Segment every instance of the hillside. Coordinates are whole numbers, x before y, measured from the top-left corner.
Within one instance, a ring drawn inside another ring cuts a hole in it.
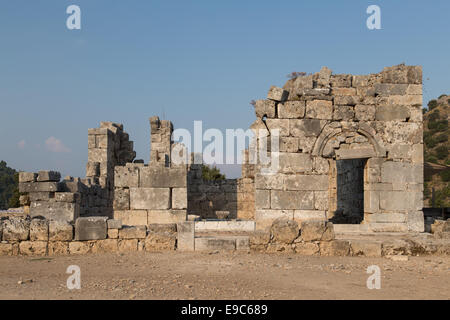
[[[431,100],[428,104],[428,109],[424,109],[424,148],[425,170],[425,181],[424,192],[425,206],[432,206],[431,200],[432,194],[433,187],[435,191],[435,207],[450,207],[450,159],[449,154],[450,144],[449,140],[450,132],[448,124],[450,117],[450,95],[442,95],[437,99]]]
[[[1,161],[0,164],[0,210],[6,210],[6,209],[19,206],[18,177],[18,173],[13,169],[8,167],[6,161]]]

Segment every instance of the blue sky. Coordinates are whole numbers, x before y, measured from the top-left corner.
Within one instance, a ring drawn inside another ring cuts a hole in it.
[[[82,0],[9,1],[1,0],[0,5],[0,105],[2,110],[0,120],[0,158],[16,169],[34,171],[41,169],[56,169],[67,175],[84,176],[87,157],[87,129],[98,126],[100,121],[122,122],[134,142],[138,158],[148,161],[150,144],[149,116],[156,115],[171,120],[177,128],[193,129],[193,120],[203,120],[203,128],[247,128],[255,119],[250,100],[265,98],[270,85],[283,86],[287,74],[293,71],[318,72],[322,66],[328,66],[336,73],[366,74],[380,72],[383,67],[397,64],[422,65],[424,69],[424,102],[449,91],[450,60],[449,21],[450,2],[446,0],[424,1],[292,1],[238,0],[218,1]],[[372,4],[380,5],[382,15],[382,30],[368,30],[366,26],[366,8]],[[82,30],[67,30],[66,25],[66,8],[73,4],[81,7]],[[237,176],[236,170],[225,169],[229,176]]]

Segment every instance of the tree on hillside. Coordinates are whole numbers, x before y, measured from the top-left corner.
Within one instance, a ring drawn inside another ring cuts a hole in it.
[[[225,175],[221,174],[220,171],[216,166],[212,167],[212,168],[207,165],[202,165],[202,177],[204,180],[213,181],[224,180],[226,179]]]
[[[0,164],[0,210],[5,210],[11,208],[18,207],[19,205],[18,174],[14,169],[8,167],[6,161],[1,161]]]

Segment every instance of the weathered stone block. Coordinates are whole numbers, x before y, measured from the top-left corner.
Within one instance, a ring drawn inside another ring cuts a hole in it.
[[[270,190],[256,190],[255,195],[255,205],[256,209],[270,209]]]
[[[47,254],[47,242],[45,241],[21,241],[19,245],[19,250],[21,255],[30,256],[43,256]]]
[[[382,83],[403,84],[422,84],[422,66],[413,66],[397,65],[399,66],[388,67],[384,68],[381,74],[382,78]]]
[[[284,180],[285,188],[287,190],[315,191],[323,191],[328,190],[329,184],[329,177],[326,175],[287,175]]]
[[[317,243],[309,242],[304,242],[302,243],[296,243],[295,248],[295,252],[301,255],[307,256],[311,256],[318,255],[320,251],[319,249],[319,245]]]
[[[129,210],[130,208],[130,190],[128,189],[116,188],[114,191],[114,195],[113,208],[116,210]]]
[[[408,230],[412,232],[424,232],[425,230],[424,215],[422,211],[418,211],[414,212],[408,212],[407,217],[407,222]]]
[[[39,171],[37,179],[38,182],[59,182],[61,178],[61,174],[59,172],[53,171]]]
[[[54,220],[69,221],[71,222],[76,220],[79,215],[80,205],[77,203],[57,202],[38,201],[31,202],[30,209],[30,217],[43,217],[49,220]]]
[[[28,240],[30,231],[30,221],[26,219],[20,218],[14,218],[12,217],[3,221],[3,238],[2,236],[3,241],[23,241]]]
[[[351,253],[350,242],[346,240],[332,240],[334,241],[330,241],[320,242],[320,254],[323,256],[349,256]]]
[[[406,121],[410,116],[410,112],[408,107],[401,105],[379,105],[376,109],[376,120],[379,121]]]
[[[114,179],[115,187],[118,188],[127,188],[138,187],[139,185],[139,168],[135,167],[121,166],[116,166],[114,169]]]
[[[49,235],[49,230],[48,221],[43,219],[33,219],[30,224],[30,240],[33,241],[48,241]]]
[[[119,234],[119,229],[108,229],[107,236],[110,239],[117,239]]]
[[[19,172],[19,183],[30,182],[35,182],[37,178],[37,174],[36,173],[28,172]]]
[[[54,241],[50,241],[49,243],[48,241],[48,255],[50,256],[63,255],[67,255],[70,253],[69,250],[69,242]]]
[[[351,251],[353,256],[379,257],[383,256],[382,255],[382,246],[381,242],[375,242],[372,240],[352,240],[350,241]]]
[[[255,111],[256,117],[261,119],[265,116],[268,118],[274,118],[275,114],[276,102],[271,100],[257,100],[254,106],[255,107]]]
[[[313,209],[313,192],[309,191],[300,192],[296,191],[287,191],[271,190],[271,209]]]
[[[114,219],[108,219],[107,222],[107,228],[110,229],[121,229],[122,227],[122,220]]]
[[[147,230],[146,226],[140,226],[142,225],[138,226],[125,226],[121,229],[119,231],[119,238],[124,239],[144,239],[147,235]]]
[[[195,251],[200,251],[223,250],[227,250],[234,251],[236,248],[236,239],[224,238],[223,238],[201,237],[203,238],[195,238]]]
[[[74,242],[69,242],[69,253],[72,255],[82,255],[87,254],[91,252],[91,242],[80,242],[72,241]]]
[[[99,240],[106,239],[107,235],[107,228],[106,217],[85,217],[76,219],[75,228],[75,241]]]
[[[330,83],[333,88],[338,87],[351,87],[352,85],[352,80],[353,76],[350,74],[339,74],[335,75],[331,75]]]
[[[187,209],[187,188],[173,188],[172,191],[172,208],[175,209]]]
[[[305,115],[306,106],[306,102],[304,101],[287,101],[283,103],[278,105],[278,117],[284,119],[300,119],[304,117]]]
[[[271,134],[271,135],[275,135],[275,130],[278,130],[278,136],[280,137],[284,137],[289,136],[289,119],[272,119],[268,118],[270,119],[266,119],[266,124],[268,129]],[[271,142],[271,137],[267,138],[268,142]]]
[[[63,221],[50,221],[49,224],[49,240],[52,241],[72,241],[73,237],[73,227],[70,223]]]
[[[19,183],[19,190],[21,193],[40,192],[54,192],[59,191],[59,184],[56,182],[26,182],[24,183]]]
[[[274,86],[272,86],[269,91],[268,94],[267,99],[274,100],[280,102],[284,101],[288,98],[289,92],[281,88]]]
[[[276,242],[290,244],[299,236],[299,227],[296,221],[291,219],[281,218],[277,218],[273,223],[271,227],[271,233],[273,241]]]
[[[357,104],[355,107],[355,119],[359,121],[371,121],[375,120],[376,109],[375,105],[367,105]]]
[[[294,210],[294,220],[296,220],[300,227],[304,221],[312,221],[310,220],[319,221],[325,221],[327,220],[326,211],[312,210]]]
[[[147,210],[124,210],[126,211],[115,210],[114,213],[114,218],[115,220],[119,220],[121,221],[123,225],[133,226],[142,225],[147,225],[147,218],[148,214]]]
[[[270,190],[274,189],[278,190],[282,190],[284,187],[284,175],[279,174],[271,175],[265,175],[257,174],[255,177],[255,183],[256,189],[261,189]]]
[[[130,188],[130,209],[169,209],[171,205],[170,192],[170,188]]]
[[[176,188],[183,188],[187,187],[187,172],[185,168],[177,168],[155,167],[150,166],[148,167],[144,167],[140,169],[140,175],[139,186],[146,188],[167,188],[171,187]]]
[[[354,95],[356,96],[335,96],[335,97],[334,101],[335,105],[349,105],[354,106],[360,104],[362,101],[361,97]]]
[[[331,101],[323,100],[315,100],[311,101],[307,101],[306,106],[306,112],[305,117],[307,118],[316,119],[331,120],[333,115],[333,106]]]
[[[95,254],[98,253],[111,253],[118,252],[118,240],[116,239],[103,239],[105,240],[100,240],[94,241],[92,245],[91,252]]]
[[[357,90],[354,88],[346,87],[348,88],[333,88],[331,94],[337,96],[356,96],[357,94]]]
[[[313,166],[312,165],[312,159],[309,154],[299,153],[279,153],[279,171],[285,173],[297,173],[308,172],[312,171]]]
[[[170,251],[175,250],[176,244],[176,240],[177,238],[176,233],[170,232],[150,232],[147,236],[145,240],[145,250],[148,251],[153,252]]]
[[[153,224],[169,224],[181,222],[186,221],[187,215],[187,210],[148,210],[148,225]]]
[[[138,251],[138,239],[124,239],[120,240],[119,238],[118,245],[118,251],[122,253],[130,252],[134,252]]]
[[[329,222],[325,221],[317,220],[306,220],[302,222],[301,229],[301,239],[306,242],[313,241],[332,241],[335,237],[333,224]]]
[[[280,137],[279,144],[279,151],[282,152],[295,153],[299,151],[299,140],[298,138],[290,137]]]
[[[397,162],[389,161],[382,164],[381,169],[381,182],[398,183],[423,183],[423,166],[404,162]]]
[[[87,177],[100,176],[100,163],[98,162],[88,162],[86,166],[86,175]]]
[[[184,251],[194,251],[195,249],[195,222],[191,221],[187,221],[185,222],[177,223],[177,250]]]
[[[338,105],[340,106],[335,106],[333,114],[333,120],[348,121],[352,121],[355,115],[353,106],[344,106]]]

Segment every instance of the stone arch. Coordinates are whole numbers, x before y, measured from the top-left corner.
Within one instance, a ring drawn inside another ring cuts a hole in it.
[[[381,140],[377,135],[374,129],[366,124],[352,123],[333,122],[326,125],[317,139],[314,145],[312,153],[313,156],[329,157],[333,157],[333,155],[327,154],[326,149],[329,146],[333,139],[339,138],[341,136],[345,137],[345,138],[353,136],[361,136],[367,139],[367,143],[361,145],[371,147],[373,151],[368,153],[362,157],[369,157],[386,158],[386,150]],[[340,149],[339,144],[333,149]]]

